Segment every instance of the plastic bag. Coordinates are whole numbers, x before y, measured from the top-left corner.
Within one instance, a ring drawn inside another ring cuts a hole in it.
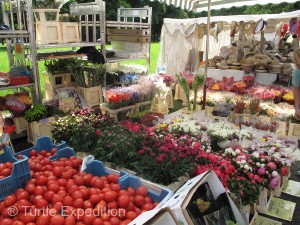
[[[85,156],[82,163],[81,170],[82,171],[83,171],[87,168],[87,164],[95,159],[93,155],[87,155],[89,156]]]

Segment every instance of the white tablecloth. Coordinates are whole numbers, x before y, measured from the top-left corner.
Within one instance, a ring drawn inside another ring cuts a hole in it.
[[[208,72],[207,77],[210,77],[214,79],[215,80],[222,81],[223,79],[223,77],[234,77],[234,81],[238,81],[243,80],[244,72],[245,71],[237,70],[233,70],[227,69],[229,70],[213,69],[208,69]],[[201,73],[199,74],[204,74],[205,70],[204,68],[200,68],[199,72]]]
[[[277,80],[277,74],[271,73],[256,73],[255,80],[255,81],[253,82],[262,84],[266,85],[270,85]]]

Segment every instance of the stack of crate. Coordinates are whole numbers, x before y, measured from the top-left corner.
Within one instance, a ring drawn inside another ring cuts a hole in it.
[[[132,59],[133,58],[144,58],[149,57],[149,48],[151,39],[150,34],[150,30],[148,29],[127,29],[109,28],[111,29],[107,29],[108,39],[112,44],[112,48],[115,53],[116,58],[117,57],[126,58]]]

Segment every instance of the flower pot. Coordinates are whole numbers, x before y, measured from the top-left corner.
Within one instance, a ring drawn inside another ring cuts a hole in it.
[[[102,87],[100,86],[95,86],[97,87],[93,87],[87,88],[79,87],[78,90],[80,94],[85,100],[87,104],[90,108],[94,106],[98,106],[103,102],[102,95]]]

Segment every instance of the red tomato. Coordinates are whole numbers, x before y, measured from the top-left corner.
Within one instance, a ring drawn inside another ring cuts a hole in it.
[[[65,190],[61,190],[57,192],[58,195],[64,198],[65,197],[67,196],[67,192]]]
[[[128,211],[126,214],[126,218],[130,220],[133,220],[138,216],[136,212],[132,211]]]
[[[140,196],[146,197],[148,194],[148,190],[145,186],[141,186],[136,189],[136,194],[138,195],[142,195]]]
[[[9,208],[5,208],[1,211],[2,217],[3,218],[11,218],[9,211]]]
[[[15,195],[11,195],[7,196],[4,200],[4,205],[7,207],[9,207],[13,205],[17,202],[17,199]]]
[[[98,177],[92,177],[90,181],[90,185],[95,188],[102,189],[104,185],[104,184],[103,180]]]
[[[148,203],[153,203],[153,201],[151,197],[147,196],[145,198],[145,202]]]
[[[75,217],[72,215],[67,217],[66,218],[64,224],[65,225],[75,225],[76,221]]]
[[[48,190],[51,191],[55,192],[56,194],[60,189],[60,188],[58,184],[51,184],[48,186]]]
[[[91,195],[89,199],[91,203],[96,204],[101,200],[102,200],[101,195],[97,194],[92,194],[94,195]]]
[[[117,201],[113,201],[111,203],[110,201],[107,205],[109,210],[110,209],[117,209],[118,208],[118,204]]]
[[[83,217],[83,221],[85,225],[92,225],[93,220],[97,217],[93,214],[93,210],[91,207],[90,209],[86,209],[85,214]]]
[[[118,192],[118,196],[124,195],[128,195],[129,197],[129,192],[126,190],[121,190]]]
[[[114,191],[108,191],[104,193],[104,200],[108,202],[111,202],[117,200],[117,193]]]
[[[52,191],[48,191],[43,195],[45,196],[43,196],[45,200],[46,200],[50,203],[52,201],[52,197],[53,197],[55,193]]]
[[[135,194],[135,189],[131,187],[129,187],[126,189],[130,195],[134,196]]]
[[[0,175],[5,176],[5,177],[10,176],[12,171],[11,168],[6,168],[0,171]]]
[[[114,191],[119,192],[121,189],[120,185],[118,184],[111,184],[111,189]]]
[[[30,157],[35,156],[37,156],[37,151],[34,149],[30,151]]]
[[[126,194],[119,196],[118,199],[118,203],[119,207],[123,208],[127,208],[130,202],[130,198],[129,195],[124,195]]]
[[[55,202],[57,203],[53,204],[52,208],[53,206],[53,208],[58,210],[60,212],[62,210],[63,204],[62,202]]]
[[[92,225],[102,225],[103,224],[103,220],[100,218],[95,218],[92,223]]]
[[[1,171],[6,168],[7,168],[6,164],[4,163],[0,163],[0,171]]]
[[[84,203],[83,209],[84,207],[84,209],[93,208],[93,204],[88,200],[85,200]]]
[[[38,200],[35,204],[37,206],[35,207],[39,209],[46,208],[48,206],[48,202],[44,199],[42,199]]]
[[[86,186],[90,186],[90,182],[92,177],[94,177],[90,174],[87,174],[83,176],[84,182],[84,183]]]
[[[40,153],[40,155],[44,156],[48,153],[47,152],[46,150],[42,150]]]
[[[73,207],[76,208],[83,208],[84,204],[84,203],[83,199],[76,199],[75,201],[74,199]]]
[[[107,179],[108,183],[118,183],[119,176],[115,174],[109,174],[108,176],[107,174]]]
[[[127,219],[123,221],[119,224],[122,225],[127,225],[132,221]]]
[[[5,208],[4,201],[1,201],[0,204],[0,212]]]
[[[66,187],[67,180],[66,179],[62,179],[62,178],[58,180],[59,185],[62,186]]]
[[[63,197],[57,194],[54,194],[52,198],[52,204],[55,204],[57,202],[62,202],[63,201]]]
[[[89,198],[90,194],[89,193],[89,189],[85,187],[84,187],[79,191],[81,191],[83,195],[83,199],[86,200]]]
[[[46,186],[36,186],[34,191],[34,195],[36,196],[39,195],[44,195],[47,191],[47,190]]]
[[[36,221],[36,217],[35,217],[34,213],[23,213],[18,215],[18,219],[26,224],[35,222]]]
[[[144,205],[143,203],[142,209],[148,211],[154,209],[154,205],[151,203],[145,203]]]
[[[67,196],[65,197],[64,197],[63,201],[63,205],[66,206],[72,206],[74,201],[73,200],[71,196]]]
[[[55,155],[57,150],[55,149],[57,148],[52,148],[51,151],[51,155]]]
[[[136,195],[134,198],[134,204],[138,207],[142,207],[143,204],[145,204],[145,200],[143,196],[139,195]]]
[[[17,208],[19,213],[23,213],[23,212],[31,210],[30,209],[31,204],[28,200],[24,199],[22,199],[18,201],[17,204]]]
[[[117,217],[114,216],[110,218],[111,225],[119,225],[120,223],[120,219]]]
[[[12,225],[25,225],[23,222],[19,221],[14,221]]]
[[[38,217],[36,221],[36,225],[48,225],[50,221],[50,217],[47,215],[42,215]]]
[[[22,191],[18,193],[16,193],[17,199],[18,200],[25,199],[29,200],[29,196],[30,197],[28,192],[26,191]]]
[[[17,159],[21,160],[23,157],[21,154],[18,154],[17,157]]]
[[[9,218],[6,218],[1,221],[1,225],[12,225],[12,224],[14,221],[13,220]]]
[[[79,199],[83,199],[83,195],[81,191],[77,190],[72,193],[72,197],[74,200]]]
[[[39,176],[37,180],[36,181],[36,185],[41,186],[42,186],[46,185],[48,181],[47,177],[43,176]]]
[[[127,213],[126,209],[122,208],[119,208],[117,212],[118,216],[121,220],[125,220],[126,218],[126,213]]]
[[[60,177],[61,177],[63,172],[65,172],[63,171],[65,170],[60,167],[56,166],[53,168],[53,172],[55,176],[59,178]]]
[[[50,222],[51,225],[64,225],[65,220],[63,216],[59,215],[54,215],[56,216],[51,217]]]

